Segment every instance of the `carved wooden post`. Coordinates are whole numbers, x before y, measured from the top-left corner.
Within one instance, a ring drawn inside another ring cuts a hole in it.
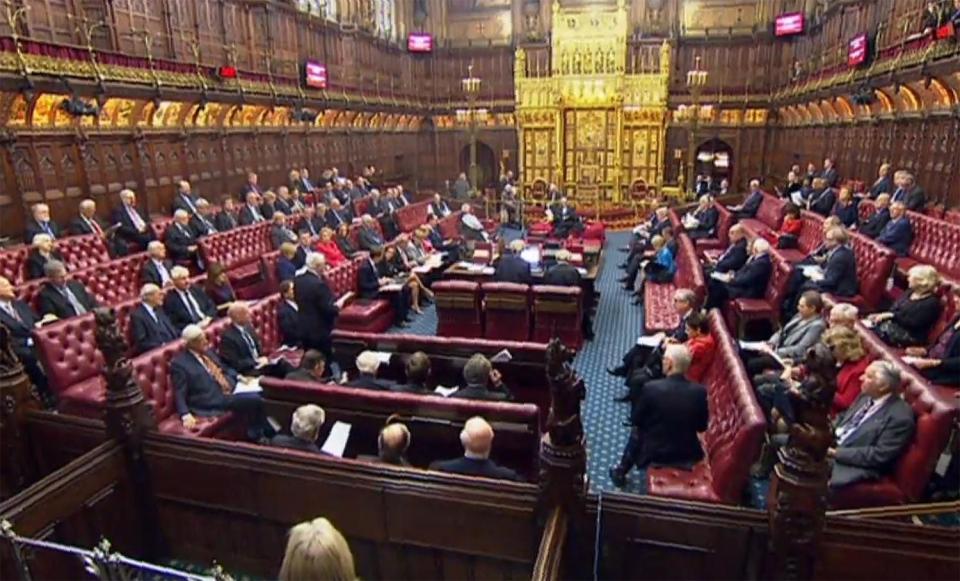
[[[770,534],[769,547],[772,559],[771,576],[776,579],[801,580],[813,578],[817,551],[827,506],[828,482],[831,468],[826,459],[826,451],[833,443],[833,432],[828,415],[835,389],[835,380],[824,383],[822,388],[814,392],[788,393],[797,420],[790,428],[787,445],[780,449],[768,496],[768,507]]]
[[[96,342],[105,359],[104,371],[107,389],[106,394],[106,424],[108,436],[119,442],[124,448],[127,468],[136,502],[141,533],[141,545],[146,560],[155,560],[163,554],[162,543],[148,468],[143,455],[143,439],[146,433],[155,429],[155,420],[151,409],[133,378],[133,368],[127,356],[128,347],[117,323],[114,309],[99,308],[94,311],[96,323]]]
[[[0,323],[0,499],[5,499],[25,488],[32,482],[35,472],[31,456],[27,451],[26,435],[24,431],[24,416],[29,409],[39,409],[39,399],[34,387],[29,380],[19,359],[13,352],[8,329]]]

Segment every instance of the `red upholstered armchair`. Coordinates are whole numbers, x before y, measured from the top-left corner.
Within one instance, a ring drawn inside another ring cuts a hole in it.
[[[556,336],[569,348],[578,349],[582,346],[583,341],[582,324],[582,289],[578,287],[569,287],[545,285],[532,286],[534,319],[534,325],[532,337],[533,341],[546,343]]]
[[[481,285],[484,305],[484,337],[488,339],[499,339],[517,341],[527,341],[530,335],[530,289],[527,285],[510,283],[487,282]]]
[[[781,306],[784,299],[792,270],[791,265],[778,253],[770,253],[773,269],[763,298],[758,299],[744,298],[739,298],[729,301],[727,311],[727,319],[730,329],[735,329],[738,337],[743,337],[747,322],[761,320],[769,320],[775,329],[779,327],[779,323],[781,316]]]
[[[272,247],[269,234],[271,225],[267,222],[254,225],[246,226],[226,232],[204,237],[199,240],[199,251],[205,264],[219,262],[226,267],[230,281],[239,299],[253,299],[263,295],[263,282],[261,278],[260,263],[261,256],[272,251]]]
[[[434,283],[431,289],[434,293],[438,319],[436,332],[438,336],[483,337],[483,320],[480,293],[480,285],[474,282],[457,280],[444,280]]]

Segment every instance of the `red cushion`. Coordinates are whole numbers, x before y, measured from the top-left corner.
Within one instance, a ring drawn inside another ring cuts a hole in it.
[[[444,336],[483,337],[483,321],[480,294],[480,285],[474,282],[459,280],[442,280],[433,284],[431,290],[436,294],[437,328],[437,335]]]
[[[484,301],[484,337],[488,339],[496,339],[518,341],[526,341],[530,336],[531,329],[530,288],[526,285],[511,283],[486,282],[481,285]]]

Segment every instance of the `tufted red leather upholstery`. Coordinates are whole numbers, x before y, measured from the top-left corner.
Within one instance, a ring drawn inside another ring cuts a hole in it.
[[[383,332],[391,326],[394,318],[394,311],[390,301],[383,299],[353,299],[341,310],[336,325],[336,329],[370,332]],[[360,265],[366,258],[358,258],[326,271],[325,277],[333,293],[339,297],[349,291],[357,291],[357,272]]]
[[[869,354],[895,363],[900,369],[904,382],[902,396],[911,405],[916,417],[916,428],[913,439],[897,462],[892,474],[875,481],[858,483],[833,492],[829,503],[836,508],[849,508],[909,503],[920,501],[938,459],[947,444],[958,417],[958,404],[952,389],[933,386],[902,360],[897,353],[882,342],[872,331],[857,322],[857,329]]]
[[[755,218],[740,220],[740,224],[744,226],[751,238],[761,236],[766,232],[778,230],[782,221],[783,209],[786,201],[764,192],[764,196]]]
[[[676,468],[652,467],[647,470],[648,492],[653,495],[726,504],[738,504],[749,476],[750,466],[758,456],[766,428],[766,423],[738,354],[738,350],[718,311],[714,309],[709,314],[710,331],[718,343],[716,356],[704,379],[708,392],[709,418],[707,431],[701,437],[705,458],[689,471]]]
[[[200,238],[198,245],[201,256],[205,264],[219,262],[225,266],[232,285],[238,298],[245,299],[255,298],[264,295],[260,269],[260,257],[273,250],[270,239],[270,223],[262,223],[237,228],[233,230]]]
[[[24,279],[24,266],[29,251],[29,247],[25,245],[18,245],[0,251],[0,276],[6,278],[17,287]]]
[[[647,332],[652,333],[674,329],[679,322],[679,318],[673,306],[673,293],[680,288],[687,288],[692,290],[696,293],[698,302],[702,304],[706,291],[706,284],[701,266],[698,260],[693,242],[685,233],[681,233],[678,238],[677,270],[672,283],[655,283],[647,281],[644,286],[644,325]]]
[[[806,211],[802,211],[801,216],[802,225],[800,234],[798,238],[798,247],[794,249],[775,249],[785,260],[791,263],[796,263],[801,261],[813,250],[823,243],[824,238],[823,227],[824,218],[816,213]]]
[[[353,215],[359,217],[366,213],[373,196],[368,195],[358,198],[352,201],[353,209]]]
[[[530,336],[531,328],[530,287],[522,284],[491,282],[486,282],[481,285],[484,304],[484,337],[488,339],[498,339],[516,341],[527,341]]]
[[[763,298],[758,299],[744,298],[739,298],[729,301],[727,311],[727,323],[730,329],[737,329],[737,337],[743,337],[746,323],[751,321],[762,320],[768,320],[777,328],[781,313],[781,305],[784,299],[792,270],[792,266],[777,253],[771,253],[773,269]]]
[[[115,305],[121,302],[138,298],[141,285],[140,273],[143,264],[147,259],[147,254],[143,252],[112,260],[78,272],[74,273],[74,277],[83,283],[90,292],[96,295],[102,304],[109,305]]]
[[[260,275],[262,282],[261,286],[262,292],[266,295],[270,295],[278,292],[280,283],[276,268],[280,253],[278,249],[267,253],[260,257]]]
[[[67,270],[72,272],[100,265],[110,261],[110,257],[103,239],[96,235],[90,234],[88,235],[74,236],[58,239],[56,245],[57,249],[63,257]]]
[[[437,314],[437,336],[483,337],[483,322],[480,292],[480,285],[474,282],[457,280],[442,280],[433,284],[431,289],[436,295],[435,299]]]
[[[583,345],[582,322],[582,289],[578,287],[569,287],[545,285],[534,285],[532,289],[532,294],[534,317],[534,325],[532,335],[534,341],[548,343],[552,338],[557,337],[569,348],[578,349]]]
[[[862,314],[877,310],[883,302],[886,286],[894,268],[896,255],[893,251],[860,234],[852,234],[851,239],[851,245],[856,259],[857,275],[860,293],[852,298],[841,298],[828,294],[824,296],[828,303],[847,302],[857,305]]]
[[[426,223],[428,216],[428,207],[431,200],[426,200],[418,202],[412,203],[397,210],[395,214],[395,218],[399,229],[403,232],[409,232]]]
[[[444,240],[456,239],[460,239],[460,230],[459,226],[460,222],[460,217],[462,213],[460,210],[456,210],[444,218],[438,221],[438,228]]]

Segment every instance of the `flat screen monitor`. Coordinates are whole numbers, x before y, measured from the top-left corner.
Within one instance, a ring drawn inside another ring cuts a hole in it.
[[[792,12],[779,15],[775,20],[775,36],[779,37],[800,34],[804,32],[804,14],[801,12]]]
[[[307,87],[319,89],[325,89],[327,86],[327,70],[325,66],[316,61],[306,60],[304,66],[304,83]]]
[[[867,60],[868,48],[869,43],[867,34],[860,34],[853,38],[848,45],[848,65],[852,67],[859,66]]]
[[[432,35],[425,33],[411,33],[408,37],[408,52],[425,53],[433,52],[433,39]]]

